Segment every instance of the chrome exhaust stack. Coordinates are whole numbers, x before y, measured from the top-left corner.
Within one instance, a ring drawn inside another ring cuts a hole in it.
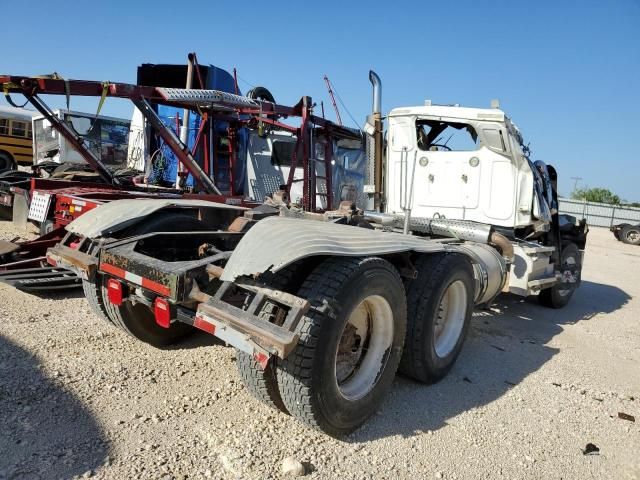
[[[381,81],[379,76],[372,70],[369,73],[369,79],[373,87],[372,108],[372,113],[368,116],[365,127],[365,133],[367,134],[366,147],[368,162],[367,169],[365,173],[365,193],[373,200],[366,208],[382,211],[384,203],[382,188],[382,165],[383,157],[383,131],[381,109]]]

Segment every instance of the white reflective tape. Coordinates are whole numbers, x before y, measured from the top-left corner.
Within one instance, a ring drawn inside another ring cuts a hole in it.
[[[138,285],[142,286],[142,283],[143,279],[141,276],[125,271],[125,280],[129,281]]]
[[[248,354],[253,356],[256,345],[250,338],[248,335],[241,333],[230,327],[225,323],[219,321],[207,315],[202,314],[201,312],[197,312],[197,315],[204,321],[215,326],[215,331],[214,335],[226,343]]]

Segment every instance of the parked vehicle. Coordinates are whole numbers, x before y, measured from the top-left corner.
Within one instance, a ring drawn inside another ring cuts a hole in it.
[[[28,165],[32,163],[33,156],[32,141],[32,130],[31,121],[36,112],[27,109],[4,106],[0,106],[0,173],[10,170],[15,170],[20,165]]]
[[[41,291],[51,288],[69,288],[79,285],[79,278],[72,272],[43,264],[45,250],[56,244],[64,235],[64,226],[74,219],[99,205],[118,198],[175,198],[179,195],[189,196],[190,184],[182,190],[174,189],[179,155],[171,150],[176,146],[168,144],[152,132],[141,112],[135,108],[130,129],[116,119],[73,112],[53,111],[37,100],[34,104],[44,113],[34,121],[36,161],[32,172],[17,171],[0,174],[0,191],[6,192],[0,198],[0,214],[24,227],[28,221],[39,225],[42,236],[34,240],[19,242],[0,241],[0,273],[0,280],[26,291]],[[221,131],[210,122],[201,122],[198,115],[192,115],[186,141],[193,147],[193,154],[208,169],[219,170],[219,157],[227,156],[227,151],[220,154],[213,148],[209,155],[210,138]],[[138,67],[138,78],[145,83],[169,88],[183,85],[189,69],[186,65],[144,64]],[[199,67],[192,56],[201,86],[219,87],[234,90],[233,79],[230,74],[213,66]],[[158,110],[158,116],[167,128],[175,128],[180,121],[180,108],[150,103],[150,107]],[[230,190],[225,197],[214,195],[212,199],[244,203],[243,199]],[[126,162],[122,162],[128,135],[130,139]],[[196,129],[211,124],[210,132]],[[161,175],[156,168],[161,163],[164,171]],[[226,172],[220,172],[219,178],[224,176]]]
[[[429,105],[394,109],[388,114],[387,145],[384,149],[379,78],[371,72],[375,106],[366,126],[368,160],[362,196],[342,203],[338,209],[315,213],[318,191],[314,173],[304,177],[304,193],[299,206],[289,201],[290,184],[274,195],[268,205],[247,210],[175,202],[163,205],[121,201],[96,209],[69,225],[66,240],[48,252],[51,261],[72,263],[86,280],[86,296],[103,318],[141,340],[159,346],[178,341],[194,327],[212,333],[237,349],[239,372],[249,390],[266,403],[332,435],[343,435],[358,427],[377,409],[397,370],[426,384],[443,378],[452,367],[462,347],[474,306],[488,306],[502,290],[524,296],[538,295],[541,304],[554,308],[566,306],[579,283],[587,230],[585,221],[577,223],[557,214],[557,175],[553,166],[531,161],[519,130],[501,110]],[[325,125],[325,138],[305,123],[297,132],[298,155],[292,155],[291,164],[301,161],[311,173],[323,150],[325,169],[341,162],[333,157],[336,143],[326,135],[335,126]],[[142,230],[152,222],[168,222],[165,233],[131,232],[113,240],[110,234],[135,220]],[[212,102],[217,99],[219,108],[240,104],[234,97],[223,101],[216,92],[202,92]],[[300,115],[314,125],[310,99],[302,98]],[[261,101],[259,111],[278,112],[278,108]],[[89,250],[72,246],[90,244]],[[184,99],[188,92],[173,92]]]
[[[617,225],[610,227],[610,230],[614,235],[616,239],[625,243],[636,245],[640,245],[640,224],[634,225],[627,223],[622,223]]]

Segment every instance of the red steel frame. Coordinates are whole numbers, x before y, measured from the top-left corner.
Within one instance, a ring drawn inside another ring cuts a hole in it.
[[[234,107],[235,115],[223,112],[206,110],[207,116],[204,125],[213,119],[234,122],[236,126],[254,123],[258,121],[289,131],[297,135],[299,147],[294,155],[287,183],[287,190],[290,191],[295,169],[298,165],[298,150],[302,157],[301,162],[304,173],[303,207],[308,210],[316,210],[316,187],[315,160],[311,160],[310,143],[311,125],[315,125],[324,129],[328,142],[332,133],[353,138],[352,131],[325,119],[312,114],[313,105],[310,97],[303,97],[293,108],[269,102],[262,102],[260,108],[250,107]],[[86,96],[105,96],[130,99],[137,105],[148,106],[148,101],[183,108],[193,109],[192,105],[178,101],[165,99],[158,88],[128,84],[79,80],[69,80],[0,75],[0,81],[7,92],[24,94],[30,102],[46,115],[46,105],[39,99],[38,94]],[[184,145],[166,128],[155,128],[161,136],[198,182],[206,187],[206,179],[201,178],[203,172],[191,169],[190,165],[194,160],[191,151]],[[63,126],[53,125],[85,156],[85,160],[99,172],[106,170],[99,160],[85,148],[81,139]],[[331,180],[331,148],[325,148],[325,179],[327,187],[327,209],[332,209]],[[237,156],[234,135],[230,135],[229,152],[230,183],[233,189],[232,173]],[[300,127],[293,127],[277,120],[279,117],[301,117]],[[198,137],[207,135],[202,125]],[[218,190],[214,196],[224,198]],[[205,155],[205,164],[209,164]]]

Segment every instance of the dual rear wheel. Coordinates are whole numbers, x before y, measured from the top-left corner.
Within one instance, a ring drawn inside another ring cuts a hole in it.
[[[422,257],[417,261],[418,278],[404,285],[395,267],[386,260],[374,257],[360,258],[330,258],[318,265],[301,284],[297,292],[289,291],[309,300],[312,307],[299,325],[300,338],[297,346],[285,360],[273,359],[264,371],[245,353],[238,356],[238,367],[245,384],[254,395],[271,406],[290,413],[304,423],[334,436],[342,436],[357,428],[376,411],[390,387],[399,365],[401,373],[423,382],[436,382],[449,371],[460,351],[468,328],[473,301],[473,273],[469,260],[458,254],[435,254]]]
[[[92,281],[83,280],[83,291],[93,312],[100,318],[139,340],[157,347],[167,346],[181,339],[194,330],[191,326],[178,322],[173,323],[168,329],[157,325],[154,314],[151,308],[141,303],[134,303],[128,300],[118,307],[108,302],[104,276],[96,275]],[[199,231],[206,230],[207,226],[200,220],[190,215],[175,213],[160,212],[150,216],[147,220],[128,229],[121,234],[127,237],[156,232],[175,231]],[[91,253],[98,255],[97,251]]]

